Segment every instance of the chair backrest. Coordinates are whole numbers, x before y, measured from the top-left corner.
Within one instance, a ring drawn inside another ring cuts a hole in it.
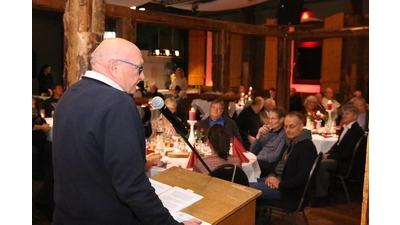
[[[249,186],[249,183],[248,178],[244,171],[239,167],[234,164],[222,164],[214,169],[212,172],[212,176],[215,177],[242,185]]]
[[[301,210],[301,209],[305,207],[305,200],[307,199],[310,187],[312,187],[315,182],[317,173],[318,172],[322,157],[323,153],[321,151],[316,158],[310,171],[309,175],[308,180],[305,187],[298,207],[296,211],[294,212],[297,212]]]
[[[345,178],[349,177],[351,173],[355,166],[358,167],[362,166],[363,162],[365,163],[365,158],[366,144],[367,136],[363,136],[365,135],[361,136],[357,142],[353,151],[353,153],[349,166],[348,171],[342,176]],[[357,165],[353,165],[356,163],[358,163]]]

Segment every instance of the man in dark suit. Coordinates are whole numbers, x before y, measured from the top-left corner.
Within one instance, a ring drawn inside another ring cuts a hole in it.
[[[262,97],[258,96],[256,97],[255,97],[250,106],[245,107],[236,119],[236,123],[243,141],[243,145],[246,150],[249,150],[251,143],[254,141],[259,129],[262,125],[262,123],[259,114],[264,105],[264,100]]]
[[[283,209],[289,212],[294,211],[297,207],[299,203],[309,176],[312,167],[317,156],[317,151],[315,146],[312,141],[311,130],[304,129],[304,117],[300,112],[292,111],[287,114],[284,120],[284,126],[286,137],[285,143],[283,149],[283,155],[273,171],[266,177],[258,179],[258,182],[251,182],[249,186],[262,191],[262,194],[257,198],[256,219],[256,225],[262,224],[266,224],[265,218],[260,216],[260,210],[262,205],[266,201],[280,200]]]
[[[316,179],[316,200],[313,202],[312,207],[319,207],[326,206],[329,202],[328,192],[329,184],[329,174],[333,172],[342,173],[348,171],[355,147],[359,138],[364,135],[364,131],[357,122],[358,115],[359,111],[355,105],[351,103],[347,103],[342,106],[342,114],[343,126],[339,137],[337,143],[335,143],[329,151],[323,155],[321,163]]]

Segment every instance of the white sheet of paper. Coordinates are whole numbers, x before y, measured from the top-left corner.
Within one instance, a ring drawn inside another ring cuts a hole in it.
[[[190,220],[191,219],[196,217],[193,217],[193,216],[183,212],[177,212],[175,213],[170,214],[173,216],[176,221],[181,222]],[[201,219],[196,218],[197,219],[202,221],[201,225],[211,225],[211,224],[201,220]]]
[[[170,212],[171,213],[177,212],[188,206],[189,206],[203,198],[203,196],[197,194],[179,187],[176,186],[166,191],[159,195],[159,197],[163,204]]]
[[[172,188],[173,187],[165,184],[152,179],[149,179],[149,180],[151,184],[155,190],[156,194],[159,195],[168,190]]]

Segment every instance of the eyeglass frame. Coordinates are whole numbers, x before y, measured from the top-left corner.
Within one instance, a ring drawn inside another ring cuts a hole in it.
[[[285,125],[283,126],[285,130],[289,129],[292,130],[300,126],[301,126],[302,123],[298,123],[300,124],[294,125],[295,124]]]
[[[135,67],[139,70],[139,74],[141,74],[143,71],[143,66],[141,66],[137,64],[132,63],[121,59],[115,59],[118,61],[131,65]]]

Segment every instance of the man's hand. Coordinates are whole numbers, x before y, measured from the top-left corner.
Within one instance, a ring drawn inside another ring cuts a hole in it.
[[[194,219],[191,219],[187,221],[183,221],[184,224],[187,225],[199,225],[203,222],[197,219],[193,218]]]
[[[265,184],[272,189],[278,189],[279,187],[280,180],[277,178],[273,176],[270,176],[266,179]]]
[[[269,128],[265,125],[263,125],[263,126],[259,128],[258,133],[256,137],[256,139],[259,139],[261,136],[269,131]]]

